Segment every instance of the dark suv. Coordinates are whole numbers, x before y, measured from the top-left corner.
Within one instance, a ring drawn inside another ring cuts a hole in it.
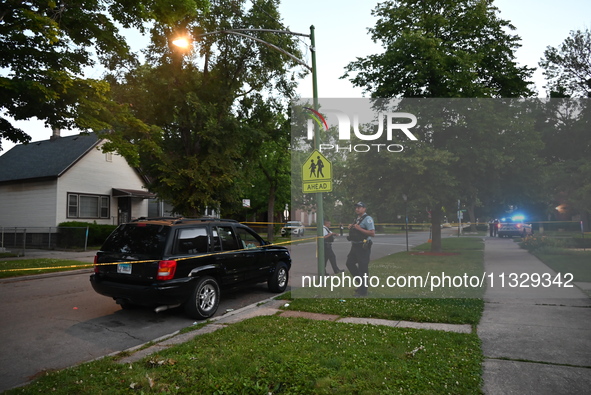
[[[289,252],[285,247],[270,245],[250,228],[235,221],[204,218],[197,219],[175,218],[154,218],[123,224],[113,231],[95,257],[95,273],[89,277],[94,290],[100,294],[111,297],[125,309],[138,305],[156,307],[156,311],[182,306],[191,318],[202,319],[210,317],[216,312],[220,298],[220,288],[232,288],[266,281],[271,292],[283,292],[287,286],[291,260]]]

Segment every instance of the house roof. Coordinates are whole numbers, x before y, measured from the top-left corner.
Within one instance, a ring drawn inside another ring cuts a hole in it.
[[[6,182],[39,179],[50,179],[59,177],[100,142],[95,133],[89,133],[65,137],[17,145],[0,157],[0,183]]]

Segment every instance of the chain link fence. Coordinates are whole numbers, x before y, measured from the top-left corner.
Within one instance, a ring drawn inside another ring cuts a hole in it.
[[[82,251],[86,251],[88,244],[89,227],[0,227],[0,252],[20,252],[24,253],[27,249],[71,250]]]

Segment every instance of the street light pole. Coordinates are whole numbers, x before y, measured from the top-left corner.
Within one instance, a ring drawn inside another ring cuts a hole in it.
[[[323,193],[321,192],[316,195],[317,205],[317,261],[318,275],[322,278],[325,274],[325,268],[324,264],[325,260],[324,241],[324,218],[323,197]],[[318,99],[318,95],[316,65],[315,28],[314,25],[310,25],[311,52],[312,68],[313,94],[313,102],[314,110],[318,112],[319,106]],[[314,132],[314,146],[317,151],[320,143],[319,126],[315,122]]]

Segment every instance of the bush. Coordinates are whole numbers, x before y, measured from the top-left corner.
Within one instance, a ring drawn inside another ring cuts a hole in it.
[[[573,244],[573,247],[578,248],[591,248],[591,237],[588,237],[584,238],[572,238],[571,240]]]
[[[568,239],[559,239],[546,237],[544,236],[530,235],[525,238],[521,243],[519,243],[521,247],[531,252],[536,251],[543,249],[547,251],[550,250],[554,250],[558,248],[568,248]]]
[[[76,236],[70,235],[73,232],[69,232],[66,228],[89,228],[87,246],[101,246],[109,235],[117,226],[115,225],[101,225],[94,223],[72,221],[70,222],[64,222],[59,224],[60,229],[60,233],[64,235],[64,237],[60,237],[61,243],[60,247],[66,248],[71,246],[82,247],[84,246],[84,242],[79,240],[81,236],[78,234],[82,232],[76,232]]]
[[[591,238],[555,238],[543,236],[532,235],[525,238],[520,244],[521,247],[531,252],[535,251],[537,252],[552,253],[556,253],[558,249],[573,248],[591,248]]]
[[[566,249],[561,247],[547,246],[543,246],[539,248],[533,251],[531,251],[537,254],[554,255],[564,255],[569,253],[569,250]]]

